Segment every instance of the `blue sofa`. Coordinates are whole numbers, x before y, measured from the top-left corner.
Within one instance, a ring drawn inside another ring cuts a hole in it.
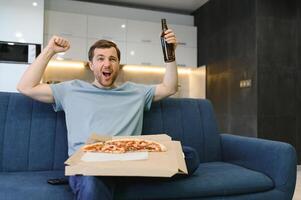
[[[213,112],[212,106],[208,100],[184,99],[167,99],[159,102],[153,103],[151,111],[145,113],[143,134],[167,133],[175,140],[180,140],[183,144],[194,147],[197,151],[201,161],[197,170],[193,175],[187,178],[133,178],[125,184],[119,184],[116,189],[116,199],[178,199],[193,200],[197,199],[216,200],[288,200],[292,198],[294,192],[296,177],[296,154],[294,148],[290,145],[285,143],[260,139],[243,137],[226,134],[219,134]],[[37,102],[17,93],[0,93],[0,200],[63,200],[74,199],[68,185],[55,186],[47,184],[47,179],[64,176],[64,162],[67,158],[67,146],[65,121],[63,112],[54,113],[51,105]]]

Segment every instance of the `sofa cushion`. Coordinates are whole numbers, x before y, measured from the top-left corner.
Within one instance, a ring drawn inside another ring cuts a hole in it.
[[[264,174],[254,171],[232,164],[220,162],[213,162],[209,163],[205,163],[201,164],[195,173],[189,178],[173,178],[169,179],[155,178],[140,178],[130,179],[126,181],[121,181],[120,185],[118,185],[116,193],[117,199],[136,199],[169,199],[173,198],[178,199],[198,198],[202,197],[219,196],[231,195],[260,192],[268,190],[274,187],[272,180]]]
[[[47,180],[51,178],[56,178],[64,176],[64,171],[34,171],[32,172],[10,172],[0,173],[0,199],[11,200],[22,200],[26,199],[35,200],[63,200],[72,199],[73,197],[71,190],[68,185],[51,185],[47,183]]]

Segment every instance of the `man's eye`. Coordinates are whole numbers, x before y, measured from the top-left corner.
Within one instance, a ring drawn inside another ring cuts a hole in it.
[[[115,58],[110,58],[110,61],[113,62],[117,62],[117,59]]]
[[[105,58],[100,57],[96,60],[101,61],[105,60],[103,59]]]

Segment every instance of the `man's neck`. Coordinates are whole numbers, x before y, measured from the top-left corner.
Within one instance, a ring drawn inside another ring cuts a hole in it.
[[[116,88],[116,86],[114,82],[112,85],[108,86],[104,86],[100,84],[96,79],[93,83],[92,81],[92,85],[93,85],[99,88],[104,89],[111,89]]]

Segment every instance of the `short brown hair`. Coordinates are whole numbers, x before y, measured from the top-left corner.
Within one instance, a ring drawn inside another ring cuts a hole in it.
[[[93,61],[92,60],[94,56],[94,50],[97,48],[103,49],[110,48],[112,47],[116,49],[117,54],[119,62],[120,62],[120,51],[116,44],[114,42],[107,40],[99,40],[95,42],[90,48],[88,54],[89,61]]]

